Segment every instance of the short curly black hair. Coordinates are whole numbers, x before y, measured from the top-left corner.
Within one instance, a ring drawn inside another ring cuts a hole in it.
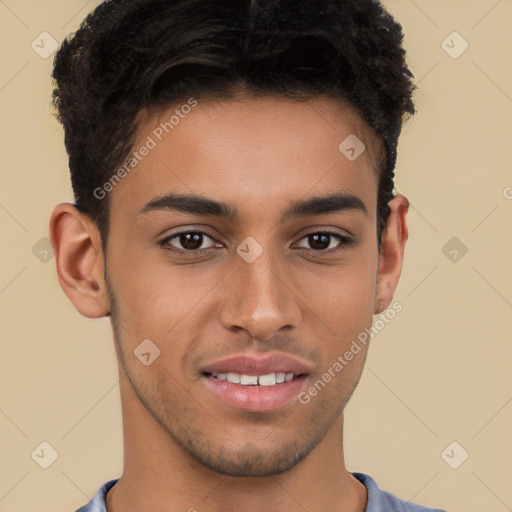
[[[299,100],[324,95],[348,102],[379,137],[381,148],[377,170],[379,178],[377,235],[380,247],[381,233],[390,210],[388,204],[393,197],[397,142],[404,121],[415,112],[412,96],[414,91],[413,76],[406,64],[402,27],[377,0],[107,0],[85,18],[78,30],[64,41],[55,57],[53,102],[58,120],[63,124],[76,208],[96,221],[105,247],[109,229],[109,198],[98,199],[93,191],[105,183],[133,150],[137,114],[147,108],[164,108],[190,97],[229,98],[241,90]]]

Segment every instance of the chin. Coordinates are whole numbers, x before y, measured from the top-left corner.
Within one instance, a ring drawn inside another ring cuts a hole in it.
[[[305,446],[303,439],[301,443],[290,443],[276,450],[275,446],[262,449],[252,443],[247,443],[239,449],[221,448],[217,450],[202,451],[196,446],[186,448],[189,454],[204,466],[220,474],[236,477],[261,477],[278,475],[291,469],[309,454],[314,447],[316,443],[311,443]]]

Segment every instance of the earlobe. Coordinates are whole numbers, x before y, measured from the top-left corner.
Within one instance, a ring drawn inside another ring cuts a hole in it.
[[[388,203],[391,210],[382,233],[382,245],[379,257],[379,267],[378,272],[374,314],[378,314],[385,310],[391,304],[400,276],[403,262],[405,246],[408,238],[407,216],[409,205],[407,198],[402,195],[398,195]]]
[[[61,287],[75,307],[82,315],[92,318],[104,317],[109,311],[108,297],[104,277],[104,259],[99,231],[95,223],[88,217],[80,212],[71,203],[63,203],[55,207],[50,218],[49,231],[51,244],[54,252],[58,277]]]

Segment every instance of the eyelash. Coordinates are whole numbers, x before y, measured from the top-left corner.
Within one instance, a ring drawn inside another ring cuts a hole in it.
[[[320,250],[301,248],[302,250],[311,251],[317,255],[329,255],[335,252],[344,250],[353,245],[355,242],[352,238],[345,236],[337,232],[326,230],[312,232],[307,234],[300,238],[300,241],[310,236],[322,234],[323,235],[329,235],[335,238],[340,242],[339,246],[333,249],[324,250]],[[203,253],[215,248],[211,247],[206,249],[199,249],[194,251],[190,250],[182,250],[172,249],[166,246],[168,242],[184,234],[200,234],[205,235],[213,241],[218,243],[213,237],[204,231],[192,230],[186,230],[174,234],[163,239],[159,243],[164,249],[176,254],[183,255],[189,255],[191,256]]]

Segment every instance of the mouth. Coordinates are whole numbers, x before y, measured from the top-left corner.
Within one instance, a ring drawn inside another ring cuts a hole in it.
[[[304,390],[308,383],[314,365],[287,354],[276,352],[262,354],[258,353],[245,353],[229,357],[225,359],[208,364],[201,369],[202,381],[214,402],[220,402],[228,407],[239,411],[256,412],[261,413],[275,411],[291,406],[298,398],[299,393]]]
[[[280,372],[258,375],[242,374],[231,372],[217,374],[203,373],[203,380],[214,401],[218,400],[229,408],[247,412],[260,413],[266,413],[279,410],[291,405],[298,400],[298,395],[306,388],[309,378],[309,374],[295,374],[291,372]]]

